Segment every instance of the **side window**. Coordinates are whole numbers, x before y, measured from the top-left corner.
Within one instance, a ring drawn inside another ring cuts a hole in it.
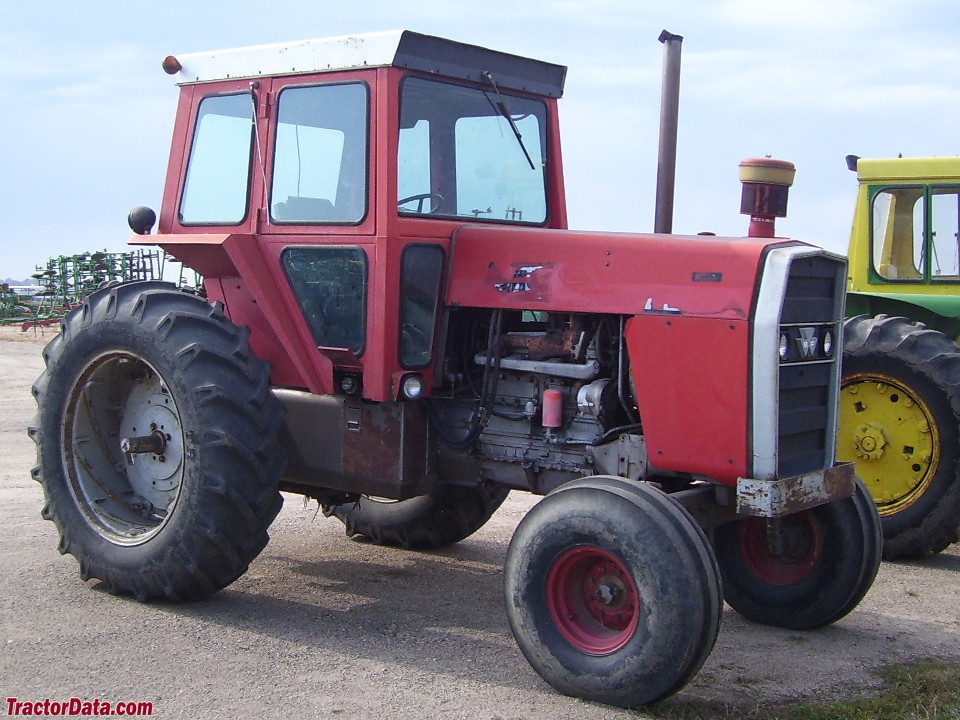
[[[925,256],[923,248],[924,206],[922,188],[885,188],[876,193],[871,202],[871,223],[870,228],[874,270],[883,279],[893,281],[916,281],[923,277]]]
[[[437,308],[439,303],[440,287],[444,258],[443,250],[439,246],[427,245],[410,245],[403,250],[401,265],[400,361],[403,368],[414,369],[426,367],[431,362]]]
[[[282,252],[281,259],[286,275],[318,347],[345,348],[359,355],[365,346],[365,308],[367,273],[366,255],[362,249],[354,247],[336,247],[315,246],[287,248]]]
[[[195,125],[179,209],[179,217],[182,224],[217,224],[228,225],[241,223],[246,215],[253,140],[253,104],[250,94],[245,94],[210,96],[201,101]]]
[[[931,234],[931,274],[934,279],[960,280],[960,250],[957,245],[960,240],[960,188],[933,188],[931,195],[931,210],[930,214]]]
[[[329,223],[352,224],[360,222],[366,214],[367,159],[367,87],[358,83],[284,88],[279,94],[270,209],[272,222],[307,224]]]

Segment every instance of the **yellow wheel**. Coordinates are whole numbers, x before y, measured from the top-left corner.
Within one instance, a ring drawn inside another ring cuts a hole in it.
[[[867,373],[857,373],[843,377],[840,405],[837,456],[839,460],[857,463],[857,471],[876,502],[879,514],[884,517],[900,512],[914,503],[927,491],[939,465],[940,432],[931,411],[920,397],[904,384],[887,375]]]
[[[837,443],[837,458],[857,463],[857,472],[876,502],[884,535],[884,558],[921,557],[941,550],[957,540],[960,523],[960,480],[957,473],[960,456],[960,348],[944,335],[908,318],[880,315],[851,317],[845,324],[843,365]]]

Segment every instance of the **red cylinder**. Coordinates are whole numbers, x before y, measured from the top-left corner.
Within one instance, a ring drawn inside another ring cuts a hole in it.
[[[542,403],[543,407],[542,418],[542,425],[546,428],[558,428],[562,426],[563,404],[563,396],[562,392],[556,389],[545,389],[543,393]]]

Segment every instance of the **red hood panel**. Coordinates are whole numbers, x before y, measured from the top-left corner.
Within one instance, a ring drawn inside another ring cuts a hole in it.
[[[464,226],[454,232],[448,302],[453,305],[540,310],[634,314],[647,313],[744,319],[749,315],[760,259],[766,247],[785,240],[640,234],[578,232],[574,231]]]

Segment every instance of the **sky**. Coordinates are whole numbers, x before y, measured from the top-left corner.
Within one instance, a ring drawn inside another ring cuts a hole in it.
[[[4,168],[0,174],[0,278],[26,279],[51,257],[101,250],[124,251],[130,235],[125,216],[137,204],[159,209],[178,88],[159,66],[165,55],[386,30],[409,29],[569,66],[560,110],[569,221],[574,229],[643,232],[653,231],[663,47],[658,41],[662,29],[683,36],[674,232],[744,235],[749,219],[739,214],[738,163],[744,158],[770,156],[798,166],[787,218],[778,221],[777,233],[846,253],[856,189],[855,175],[845,168],[845,154],[875,157],[954,155],[960,151],[955,136],[960,118],[960,3],[952,0],[492,0],[469,4],[438,0],[335,2],[328,1],[168,0],[161,2],[49,0],[42,2],[7,2],[0,6],[0,63],[6,69],[0,91]]]

